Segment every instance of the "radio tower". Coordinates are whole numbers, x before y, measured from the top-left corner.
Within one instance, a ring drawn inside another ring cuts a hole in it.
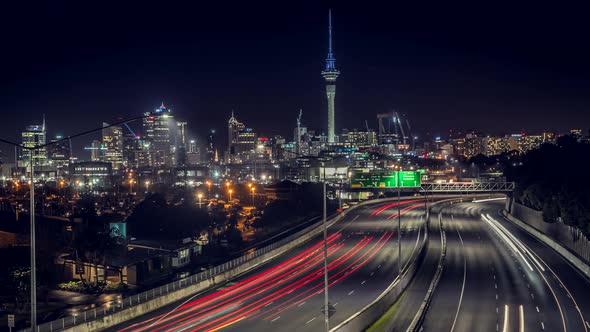
[[[336,80],[340,73],[336,68],[335,64],[335,60],[332,47],[332,33],[331,10],[329,10],[329,43],[328,52],[326,60],[326,68],[320,73],[326,81],[326,91],[328,103],[328,143],[335,143],[335,133],[334,110],[334,101],[336,90]]]

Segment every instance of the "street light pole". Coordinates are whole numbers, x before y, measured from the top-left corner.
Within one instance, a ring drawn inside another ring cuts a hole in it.
[[[31,305],[31,331],[37,331],[37,326],[36,289],[36,268],[35,251],[36,247],[35,236],[35,219],[34,184],[34,175],[33,156],[35,151],[51,145],[57,144],[67,140],[89,134],[101,130],[152,116],[152,114],[131,118],[111,124],[110,125],[85,131],[77,134],[71,135],[61,139],[33,147],[28,147],[18,143],[0,138],[0,142],[15,146],[15,154],[16,152],[16,148],[21,148],[30,151],[30,177],[31,181],[30,198],[30,258],[30,279],[31,283],[30,287]]]
[[[398,184],[398,237],[398,274],[399,278],[401,278],[402,266],[401,245],[401,193],[401,189],[398,182]]]
[[[329,315],[328,278],[328,267],[327,260],[328,262],[327,247],[327,211],[326,192],[325,169],[324,167],[323,193],[323,226],[324,258],[324,310],[325,324],[326,332],[329,332]]]

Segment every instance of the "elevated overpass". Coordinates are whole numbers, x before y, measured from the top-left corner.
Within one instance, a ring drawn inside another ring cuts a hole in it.
[[[395,192],[399,191],[404,194],[411,193],[417,193],[428,194],[432,193],[451,194],[482,193],[503,193],[512,192],[515,187],[515,182],[456,182],[454,183],[424,183],[417,187],[404,187],[400,188],[392,187],[371,187],[349,188],[346,189],[347,192],[371,192],[375,193],[390,192]]]

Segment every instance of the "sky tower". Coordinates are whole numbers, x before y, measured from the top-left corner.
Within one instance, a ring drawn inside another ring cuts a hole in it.
[[[336,80],[340,73],[336,68],[335,64],[335,60],[332,48],[332,31],[331,14],[331,10],[329,10],[329,43],[328,52],[326,60],[326,67],[321,73],[326,81],[326,91],[328,103],[328,143],[335,143],[335,133],[334,110],[334,101],[336,90]]]

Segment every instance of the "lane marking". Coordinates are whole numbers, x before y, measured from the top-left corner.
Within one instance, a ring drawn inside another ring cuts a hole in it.
[[[536,310],[539,314],[540,311],[538,306],[536,306]]]
[[[275,301],[271,302],[265,305],[264,307],[266,307],[274,303],[274,302]]]
[[[354,290],[352,290],[352,291],[348,293],[348,296],[352,295],[354,292]]]
[[[541,322],[541,326],[542,330],[545,330],[545,327],[543,322]]]
[[[298,307],[299,307],[303,306],[306,302],[305,301],[303,302],[299,304],[298,303]]]
[[[361,285],[365,284],[366,282],[366,281],[365,279],[362,283],[361,281]]]
[[[509,330],[509,307],[506,303],[505,308],[504,315],[503,332],[508,332]]]
[[[272,320],[271,321],[271,322],[275,322],[276,320],[280,319],[281,316],[278,316]]]
[[[546,271],[541,265],[539,270],[538,268],[537,271],[545,283],[548,287],[558,307],[561,318],[563,329],[564,331],[568,331],[567,330],[566,322],[562,306],[553,288],[542,271]],[[555,278],[559,279],[555,273],[545,261],[535,252],[527,246],[521,243],[525,250],[528,249],[527,254],[531,257],[535,256],[548,268],[551,273]],[[488,215],[488,216],[483,218],[488,221],[497,223],[506,230],[507,233],[511,235],[509,231],[504,228],[500,223],[492,218]],[[573,301],[583,322],[584,322],[584,318],[576,302],[572,297],[572,301]],[[585,331],[587,332],[589,330],[583,325]],[[560,282],[560,286],[564,284]],[[536,259],[533,258],[536,263]],[[565,290],[569,293],[567,289]]]
[[[310,323],[318,317],[315,317],[310,320],[306,322],[306,325]]]
[[[463,298],[466,281],[466,258],[465,254],[463,254],[464,268],[464,272],[462,286],[458,305],[454,320],[452,326],[450,330],[451,332],[453,331],[457,321],[461,307]],[[456,229],[458,235],[462,246],[462,252],[464,253],[464,243],[460,233],[458,229]],[[496,287],[497,289],[497,284]]]

